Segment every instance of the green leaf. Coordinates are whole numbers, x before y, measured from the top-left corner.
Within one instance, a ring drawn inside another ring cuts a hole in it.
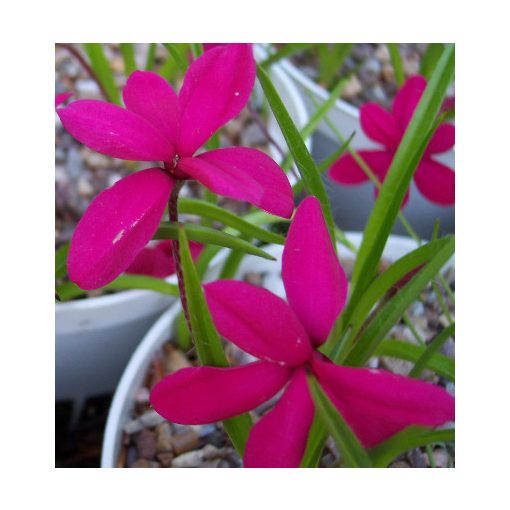
[[[201,43],[190,43],[191,49],[193,56],[194,59],[196,59],[201,56],[203,52],[203,48]]]
[[[347,83],[347,79],[341,79],[330,93],[328,97],[315,111],[305,126],[300,131],[301,137],[306,140],[315,130],[324,117],[335,104],[339,96]],[[290,168],[292,161],[292,157],[289,155],[281,165],[285,172]]]
[[[154,67],[155,61],[156,51],[157,47],[156,43],[150,43],[147,53],[146,60],[145,70],[148,71],[152,71]]]
[[[426,141],[430,136],[449,83],[454,74],[454,46],[449,46],[444,52],[426,88],[394,157],[371,213],[364,232],[363,239],[353,271],[352,284],[353,289],[351,299],[357,301],[374,278],[384,247],[400,209],[401,204],[426,145]]]
[[[403,341],[390,339],[383,341],[379,344],[374,352],[375,357],[385,356],[412,362],[416,363],[427,350],[427,346],[416,345]],[[434,352],[425,363],[425,367],[435,372],[442,377],[453,382],[455,381],[455,361],[452,359],[440,353]]]
[[[377,314],[362,331],[346,360],[346,364],[356,366],[362,366],[373,353],[380,341],[384,338],[410,305],[419,295],[426,285],[441,269],[453,254],[455,247],[454,237],[450,237],[443,246],[418,273],[413,276],[410,281],[406,284],[390,299],[380,309]]]
[[[69,248],[69,242],[61,246],[55,253],[55,280],[63,278],[67,275],[67,259]]]
[[[106,57],[101,44],[97,43],[84,43],[83,46],[86,53],[90,61],[90,64],[93,70],[107,94],[109,100],[119,105],[121,104],[119,89],[117,88],[112,70]]]
[[[223,349],[220,338],[214,326],[202,289],[200,279],[193,262],[185,230],[181,225],[178,230],[179,247],[182,265],[187,304],[192,328],[192,334],[200,361],[202,365],[222,367],[228,367],[228,362]],[[251,419],[248,414],[244,414],[224,421],[224,426],[237,451],[242,457],[251,425]]]
[[[330,235],[334,246],[336,247],[334,232],[334,222],[326,190],[320,174],[299,132],[290,116],[273,84],[264,69],[259,65],[257,65],[257,75],[270,106],[284,136],[292,156],[304,182],[305,188],[309,194],[314,195],[319,200]]]
[[[352,49],[353,43],[336,43],[334,44],[321,44],[318,46],[319,68],[319,76],[318,81],[327,88],[328,88],[335,77],[340,71],[343,64]]]
[[[455,429],[441,429],[437,430],[416,426],[411,426],[394,435],[369,451],[369,455],[374,467],[380,468],[387,467],[395,458],[411,449],[425,446],[432,443],[445,442],[451,442],[455,440]]]
[[[193,344],[190,333],[188,329],[185,316],[182,309],[176,320],[177,324],[176,331],[176,341],[177,345],[181,351],[186,352],[190,350],[193,346]]]
[[[220,246],[242,251],[254,255],[270,260],[275,260],[274,257],[244,240],[218,230],[199,225],[189,224],[185,224],[184,228],[189,239],[204,244],[214,244]],[[152,239],[178,239],[178,230],[181,224],[166,222],[162,222]]]
[[[308,381],[309,385],[316,409],[319,414],[329,433],[333,438],[345,461],[346,467],[371,467],[371,461],[367,453],[361,445],[349,426],[328,398],[317,381],[312,376],[308,376]]]
[[[310,430],[305,451],[301,462],[300,467],[305,468],[313,468],[318,466],[320,461],[321,456],[328,434],[320,416],[316,413]]]
[[[393,66],[394,70],[396,83],[400,87],[404,83],[405,79],[402,60],[399,51],[397,43],[387,43],[387,47],[389,51]]]
[[[137,67],[136,64],[134,46],[132,43],[120,43],[120,50],[122,54],[124,63],[124,73],[127,78],[130,74],[135,71]]]
[[[188,67],[188,62],[186,58],[182,55],[179,49],[180,45],[172,43],[163,43],[164,47],[168,50],[174,60],[182,73],[185,73]]]
[[[104,287],[100,289],[104,291],[109,290],[149,290],[176,297],[178,297],[179,293],[177,285],[166,282],[164,279],[140,275],[123,274]],[[67,301],[82,296],[86,295],[87,291],[83,290],[72,282],[65,282],[56,289],[59,296],[62,301]]]
[[[317,46],[318,43],[287,43],[278,49],[268,57],[261,63],[262,66],[267,67],[280,60],[284,58],[288,57],[293,54],[308,49],[312,48],[313,46]]]
[[[420,69],[420,74],[424,76],[428,80],[432,74],[444,50],[444,44],[440,43],[430,43],[422,59]]]
[[[284,244],[285,238],[277,234],[264,229],[255,225],[233,213],[211,203],[201,200],[184,198],[180,198],[178,202],[178,207],[179,213],[193,214],[206,218],[210,218],[236,230],[240,233],[248,237],[254,238],[266,243]]]
[[[346,350],[349,346],[347,340],[354,337],[358,333],[373,307],[391,289],[414,269],[430,261],[453,237],[449,236],[436,241],[432,241],[416,249],[402,257],[391,265],[380,275],[376,278],[357,302],[354,308],[350,301],[347,307],[340,313],[334,324],[327,341],[323,348],[325,353],[334,357],[338,362],[342,362]],[[342,344],[337,341],[345,332],[348,327],[352,328],[349,336],[344,336],[346,343]]]
[[[449,337],[455,335],[455,325],[453,322],[452,324],[439,333],[428,345],[425,350],[420,357],[416,362],[415,365],[409,374],[409,377],[417,378],[421,377],[421,374],[428,364],[433,355],[438,351]]]

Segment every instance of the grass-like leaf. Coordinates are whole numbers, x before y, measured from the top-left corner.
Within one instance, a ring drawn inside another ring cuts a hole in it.
[[[351,298],[354,302],[359,299],[373,279],[385,245],[401,206],[402,201],[411,181],[422,154],[426,147],[426,142],[432,131],[447,88],[454,73],[454,46],[449,46],[445,50],[431,78],[415,111],[412,119],[397,150],[373,208],[366,226],[353,273],[352,283],[353,289]]]
[[[136,289],[143,290],[150,290],[171,296],[178,297],[179,293],[177,285],[166,282],[164,279],[140,275],[123,274],[107,285],[101,288],[101,290],[132,290]],[[86,295],[86,291],[82,289],[72,282],[66,282],[56,289],[61,301],[66,301]]]
[[[114,76],[108,60],[105,55],[102,45],[99,43],[84,43],[83,46],[88,57],[92,68],[97,77],[100,81],[107,95],[109,100],[119,105],[121,104],[120,95],[119,91],[115,83]]]
[[[233,213],[211,203],[206,201],[186,198],[180,198],[178,202],[178,207],[179,213],[193,214],[205,218],[217,221],[224,225],[234,229],[245,236],[257,239],[267,243],[284,244],[285,238],[282,236],[264,229],[252,223]]]
[[[441,429],[437,430],[414,426],[410,426],[391,437],[368,452],[374,468],[375,467],[380,468],[387,467],[395,458],[409,450],[428,445],[432,443],[445,442],[450,442],[455,440],[455,429]]]
[[[309,49],[317,45],[319,43],[288,43],[279,48],[262,62],[261,65],[265,67],[269,66],[276,62],[293,54],[299,52]]]
[[[427,346],[416,345],[408,342],[393,339],[389,339],[381,342],[373,353],[375,357],[385,356],[412,362],[416,363],[426,352]],[[433,371],[448,380],[454,382],[455,380],[455,361],[441,353],[433,352],[425,364],[425,368]]]
[[[182,53],[182,50],[180,49],[181,45],[173,43],[163,43],[164,47],[168,50],[174,60],[182,73],[185,73],[188,67],[188,61]]]
[[[124,73],[127,78],[130,74],[135,71],[137,67],[135,57],[134,45],[131,43],[120,43],[120,51],[121,51],[124,63]]]
[[[192,328],[192,334],[201,364],[220,367],[228,367],[228,362],[223,349],[220,338],[214,326],[202,289],[200,279],[193,262],[185,230],[181,225],[178,230],[178,236],[184,280],[187,304]],[[248,414],[244,414],[224,421],[224,426],[236,449],[242,457],[251,425],[251,419]]]
[[[269,104],[284,136],[291,154],[303,180],[306,191],[310,194],[315,196],[319,200],[330,235],[333,243],[336,249],[334,231],[334,223],[331,209],[325,187],[320,174],[304,142],[302,137],[294,123],[274,86],[265,70],[259,65],[257,65],[257,75]]]
[[[57,280],[65,277],[67,273],[67,259],[69,248],[69,243],[66,243],[60,247],[55,253],[55,280]]]
[[[427,366],[432,357],[441,347],[449,337],[455,335],[455,325],[453,322],[452,324],[439,333],[434,338],[426,348],[422,354],[416,362],[415,365],[409,374],[410,377],[417,378],[421,377],[422,372]]]
[[[308,381],[309,387],[317,410],[327,430],[334,440],[338,448],[341,453],[347,467],[364,467],[362,468],[372,467],[371,461],[367,453],[358,440],[347,423],[326,395],[319,384],[314,377],[309,376]]]
[[[455,242],[453,237],[449,237],[447,241],[422,269],[416,274],[384,305],[361,332],[346,359],[346,364],[354,366],[362,366],[373,353],[377,346],[407,309],[425,287],[428,282],[432,280],[454,253]]]
[[[400,54],[397,43],[387,43],[387,47],[389,51],[395,75],[396,84],[400,87],[404,83],[405,79],[402,60]]]
[[[154,239],[178,239],[178,232],[179,226],[183,226],[189,239],[204,244],[214,244],[220,246],[242,251],[254,255],[270,260],[275,260],[274,257],[268,254],[261,249],[244,240],[221,231],[200,225],[189,224],[183,225],[167,222],[163,222],[158,229],[153,238]]]
[[[430,43],[422,59],[420,67],[420,74],[424,76],[427,79],[429,79],[442,54],[444,50],[444,43]]]

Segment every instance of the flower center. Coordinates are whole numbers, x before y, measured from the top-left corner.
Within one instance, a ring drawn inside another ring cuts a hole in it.
[[[164,169],[172,175],[175,179],[180,180],[186,180],[190,178],[190,176],[184,172],[183,172],[177,168],[178,163],[180,159],[180,155],[176,154],[171,161],[164,162]]]

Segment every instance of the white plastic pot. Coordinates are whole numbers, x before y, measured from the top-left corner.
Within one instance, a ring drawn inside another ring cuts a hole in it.
[[[374,201],[374,186],[370,183],[357,186],[341,186],[332,181],[327,183],[335,219],[344,230],[363,230]],[[436,218],[440,219],[443,232],[454,232],[454,207],[443,207],[433,204],[423,197],[412,182],[410,200],[404,210],[404,214],[420,237],[429,238]],[[328,113],[329,119],[346,140],[355,131],[351,146],[356,149],[381,149],[380,145],[367,138],[360,126],[359,109],[339,98]],[[329,97],[329,92],[308,77],[288,59],[282,59],[279,63],[280,69],[289,76],[299,89],[310,114]],[[313,146],[315,159],[321,161],[331,154],[340,144],[336,135],[324,119],[318,126]],[[433,157],[451,168],[455,169],[455,152],[452,150]],[[397,223],[394,232],[405,233],[403,227]]]
[[[140,290],[131,290],[111,295],[56,304],[55,316],[56,330],[56,383],[56,400],[69,400],[73,402],[73,424],[77,420],[85,400],[93,396],[110,393],[114,390],[125,366],[138,343],[160,314],[172,304],[174,298],[153,292]],[[308,122],[308,114],[300,93],[289,77],[277,66],[272,67],[271,76],[272,80],[298,127],[302,127]],[[274,140],[282,147],[286,147],[284,139],[274,116],[270,114],[268,120],[268,131]],[[281,161],[281,155],[272,144],[270,148],[272,156],[276,161]],[[265,54],[261,48],[255,45],[254,54],[257,59],[263,58]],[[257,81],[257,87],[254,91],[255,97],[261,98],[263,93]],[[176,276],[169,278],[169,282],[176,283]],[[307,145],[311,149],[311,141],[307,140]]]
[[[101,467],[115,467],[119,453],[123,427],[130,421],[136,393],[141,386],[147,371],[158,350],[171,338],[173,325],[181,310],[180,303],[176,303],[172,308],[162,315],[148,332],[132,356],[123,374],[114,396],[107,421],[103,443],[101,462]],[[278,260],[272,261],[249,255],[244,257],[237,274],[238,279],[250,271],[264,273],[264,286],[281,297],[286,296],[281,278],[281,258],[284,246],[271,245],[263,249]],[[416,248],[416,242],[409,238],[391,235],[384,251],[384,257],[391,261],[396,260]],[[362,238],[362,233],[347,233],[348,238],[356,247],[360,245]],[[343,246],[338,244],[340,257],[352,257],[352,253]],[[452,260],[448,265],[453,264]]]

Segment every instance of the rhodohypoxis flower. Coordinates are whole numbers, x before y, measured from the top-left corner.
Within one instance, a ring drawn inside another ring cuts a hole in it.
[[[309,196],[298,208],[289,231],[283,254],[282,275],[288,303],[267,290],[239,281],[221,280],[204,285],[206,297],[215,325],[224,337],[260,360],[246,365],[230,368],[199,367],[182,369],[166,377],[154,387],[150,399],[157,412],[167,419],[180,424],[203,424],[232,417],[255,408],[286,387],[276,406],[253,426],[246,447],[244,461],[245,467],[298,467],[302,458],[314,413],[314,406],[307,383],[307,372],[312,373],[365,447],[372,447],[409,425],[436,426],[454,419],[454,399],[444,390],[431,384],[380,370],[347,367],[334,364],[316,350],[326,339],[335,319],[344,307],[347,291],[347,280],[333,248],[317,199]]]
[[[396,151],[415,110],[426,87],[426,79],[419,75],[409,78],[396,94],[391,113],[375,103],[367,103],[360,108],[360,123],[365,134],[374,141],[383,145],[384,150],[361,150],[357,152],[382,183],[384,180]],[[455,142],[455,126],[449,123],[441,123],[434,133],[414,174],[414,181],[419,191],[431,202],[444,206],[453,205],[455,200],[455,174],[451,168],[433,159],[433,155],[447,151],[453,147]],[[334,181],[344,185],[356,185],[368,181],[369,178],[351,154],[344,154],[331,166],[329,174]],[[403,203],[409,198],[407,193]]]
[[[143,170],[127,176],[96,197],[77,226],[71,242],[68,260],[68,270],[71,280],[84,289],[101,287],[123,272],[152,237],[160,222],[176,180],[195,179],[215,193],[251,203],[275,215],[290,217],[293,210],[292,190],[283,170],[267,155],[255,149],[238,147],[217,149],[194,156],[195,152],[222,126],[238,114],[248,101],[255,79],[255,63],[250,44],[232,44],[210,49],[190,65],[178,96],[163,78],[152,72],[135,71],[129,78],[123,91],[125,108],[106,102],[94,100],[79,100],[57,110],[63,125],[75,138],[96,151],[120,159],[143,161],[162,161],[162,167]]]
[[[173,256],[173,247],[171,241],[161,241],[152,246],[147,246],[139,252],[135,259],[125,271],[128,274],[144,275],[159,278],[163,278],[173,274],[176,272],[175,264]],[[199,243],[191,241],[189,245],[193,261],[198,257],[203,249],[203,245]]]

